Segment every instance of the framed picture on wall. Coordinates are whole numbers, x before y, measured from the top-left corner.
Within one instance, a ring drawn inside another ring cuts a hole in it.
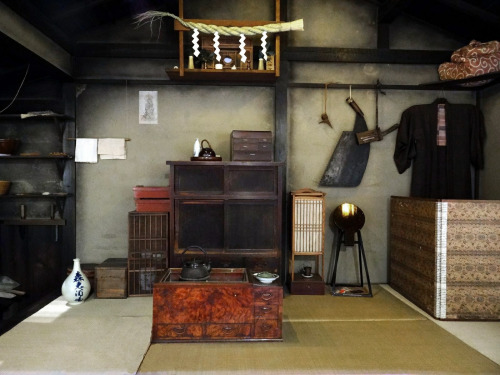
[[[158,124],[158,91],[139,91],[139,124]]]

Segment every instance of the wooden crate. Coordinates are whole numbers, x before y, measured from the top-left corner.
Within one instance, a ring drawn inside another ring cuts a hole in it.
[[[95,268],[96,286],[96,298],[127,298],[127,258],[109,258]]]

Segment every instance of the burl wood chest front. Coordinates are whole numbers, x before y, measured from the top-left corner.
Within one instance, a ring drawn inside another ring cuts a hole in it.
[[[176,275],[177,269],[170,269],[163,279],[154,285],[153,296],[153,323],[152,342],[229,341],[282,340],[282,287],[278,285],[258,285],[249,281],[246,273],[241,279],[216,276],[218,269],[212,271],[215,281],[180,281]]]

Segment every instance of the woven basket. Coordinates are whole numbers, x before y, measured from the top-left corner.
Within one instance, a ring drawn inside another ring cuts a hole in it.
[[[0,195],[4,195],[8,193],[11,183],[10,181],[0,181]]]

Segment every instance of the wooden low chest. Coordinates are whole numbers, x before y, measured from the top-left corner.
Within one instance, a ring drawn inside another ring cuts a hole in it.
[[[154,285],[153,294],[153,321],[152,342],[227,341],[254,341],[259,340],[282,341],[282,310],[283,288],[278,284],[262,284],[247,275],[246,269],[240,268],[213,269],[209,281],[181,281],[180,276],[181,269],[170,268],[160,282]]]

